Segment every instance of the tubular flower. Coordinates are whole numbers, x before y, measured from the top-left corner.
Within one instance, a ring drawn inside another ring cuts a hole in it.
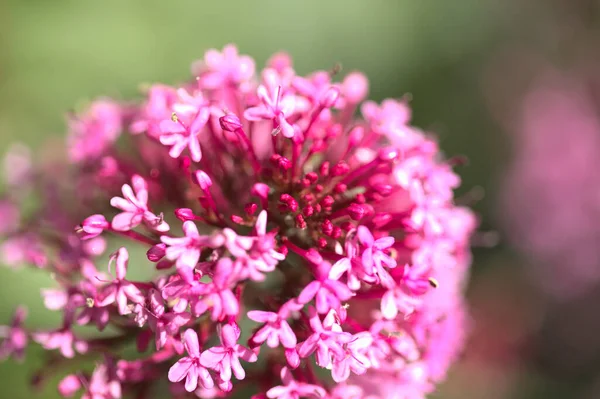
[[[44,206],[18,226],[2,229],[2,255],[15,266],[25,263],[49,271],[60,286],[42,292],[47,309],[63,313],[63,325],[51,331],[27,330],[19,315],[11,327],[2,328],[2,355],[22,355],[28,338],[69,358],[82,354],[97,361],[93,375],[65,373],[58,390],[65,398],[84,388],[87,398],[155,397],[152,387],[168,381],[174,398],[193,392],[202,397],[230,397],[230,392],[252,386],[254,398],[347,398],[361,399],[422,398],[434,390],[461,349],[467,325],[462,292],[470,263],[469,240],[477,222],[470,210],[453,205],[453,192],[460,180],[441,156],[435,139],[410,125],[411,110],[405,101],[364,102],[369,87],[365,76],[355,71],[338,83],[333,72],[318,71],[306,77],[296,76],[289,56],[277,53],[257,77],[254,61],[229,44],[222,52],[211,50],[192,67],[193,79],[178,86],[153,85],[139,105],[103,100],[73,119],[69,144],[70,164],[33,165],[29,173],[35,177],[18,193],[11,192],[0,199],[8,210],[28,195],[37,195]],[[89,337],[73,333],[76,324],[108,329],[117,335]],[[108,275],[100,256],[110,249]],[[40,373],[60,372],[60,361]],[[134,247],[143,247],[147,258],[134,256]]]

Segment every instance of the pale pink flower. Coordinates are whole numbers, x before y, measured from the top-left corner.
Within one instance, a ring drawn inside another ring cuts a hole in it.
[[[98,100],[91,104],[86,114],[74,116],[69,120],[70,133],[68,139],[69,156],[71,161],[76,163],[94,160],[103,155],[106,150],[120,136],[122,129],[122,111],[120,106],[116,103],[110,100]]]
[[[205,54],[203,62],[193,65],[192,72],[199,76],[199,82],[201,86],[207,89],[215,89],[232,85],[238,85],[248,81],[254,76],[255,68],[254,60],[250,57],[245,55],[239,55],[236,46],[229,44],[223,48],[222,53],[215,49],[210,49]]]
[[[245,379],[245,372],[240,363],[240,358],[247,362],[257,362],[257,355],[249,349],[237,343],[240,334],[238,325],[223,324],[220,333],[221,346],[215,346],[202,353],[200,357],[200,363],[204,366],[218,371],[221,379],[224,381],[230,381],[232,372],[239,381]]]
[[[10,356],[12,356],[19,361],[23,360],[25,353],[25,349],[28,342],[28,335],[26,330],[24,329],[23,324],[27,315],[27,309],[21,306],[17,308],[14,315],[10,326],[0,326],[0,336],[3,340],[0,344],[0,360],[4,360]]]
[[[168,373],[168,379],[172,382],[178,382],[185,379],[185,387],[186,391],[191,392],[195,391],[199,384],[206,389],[210,389],[214,386],[214,382],[207,369],[201,363],[200,358],[201,356],[197,333],[193,330],[188,328],[183,335],[184,346],[188,356],[184,357],[171,367]]]
[[[249,108],[244,112],[244,117],[250,121],[269,120],[273,120],[273,128],[277,132],[279,129],[285,137],[290,138],[294,136],[295,132],[294,126],[288,122],[287,118],[293,114],[296,100],[293,96],[282,94],[282,89],[280,85],[273,93],[269,93],[265,86],[260,86],[257,93],[261,102],[260,106]]]
[[[327,394],[326,390],[323,387],[306,383],[295,381],[288,367],[283,367],[281,371],[281,379],[284,385],[276,386],[266,392],[266,397],[270,399],[289,399],[312,398],[316,399],[321,398],[325,398]]]
[[[134,175],[132,178],[132,186],[125,184],[122,187],[123,198],[119,197],[113,197],[110,201],[112,206],[121,210],[122,212],[115,216],[112,221],[112,228],[118,231],[127,231],[133,229],[143,222],[150,228],[160,232],[164,232],[169,230],[169,225],[165,222],[161,216],[157,216],[148,209],[148,189],[146,181],[140,176]]]
[[[119,310],[119,314],[124,315],[131,313],[128,303],[130,301],[134,303],[142,303],[146,300],[140,290],[131,282],[125,279],[129,260],[129,254],[125,247],[121,247],[118,251],[111,256],[108,267],[110,272],[111,266],[114,262],[116,266],[115,268],[116,272],[115,279],[105,287],[103,288],[99,305],[106,306],[116,302]]]

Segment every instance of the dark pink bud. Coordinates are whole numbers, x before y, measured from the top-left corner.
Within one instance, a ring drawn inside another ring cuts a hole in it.
[[[333,231],[333,227],[332,223],[329,219],[325,219],[322,224],[321,227],[322,232],[326,235],[331,235],[332,231]]]
[[[307,226],[306,222],[301,214],[297,214],[295,217],[295,224],[297,228],[301,229],[305,229]]]
[[[342,230],[340,227],[336,226],[334,226],[332,234],[331,233],[332,238],[336,239],[340,238],[342,234]]]
[[[334,188],[334,192],[338,194],[341,194],[347,191],[347,185],[342,183],[338,183]]]
[[[280,169],[286,171],[290,169],[292,165],[291,161],[284,157],[280,157],[277,162]]]
[[[310,205],[308,205],[304,207],[302,213],[303,211],[304,216],[309,217],[313,215],[314,213],[314,208]]]
[[[363,218],[365,214],[365,208],[359,204],[353,203],[347,208],[347,211],[350,216],[353,220],[357,220],[357,221]]]
[[[258,208],[257,204],[253,203],[249,203],[244,206],[245,213],[250,216],[254,215]]]
[[[196,216],[191,209],[187,208],[179,208],[174,211],[176,217],[183,222],[190,220],[195,220]]]
[[[315,172],[311,172],[306,174],[306,178],[313,184],[318,180],[318,176]]]
[[[342,161],[337,164],[331,169],[331,175],[334,176],[341,176],[347,174],[350,169],[349,165],[346,162]]]
[[[319,184],[317,184],[314,189],[315,191],[315,192],[319,193],[323,192],[324,188],[323,185]]]
[[[162,243],[153,246],[148,250],[146,254],[148,259],[152,262],[157,262],[162,259],[165,255],[166,249],[166,244]]]
[[[163,270],[171,268],[173,266],[174,262],[166,259],[164,259],[160,261],[155,266],[157,270]]]
[[[331,208],[335,201],[332,196],[328,195],[321,201],[321,205],[326,209]]]
[[[227,115],[220,117],[219,120],[221,127],[224,131],[232,132],[236,132],[238,129],[242,128],[242,124],[239,118],[234,114],[227,114]]]
[[[327,240],[325,238],[321,237],[317,239],[317,246],[320,248],[325,248],[327,245]]]

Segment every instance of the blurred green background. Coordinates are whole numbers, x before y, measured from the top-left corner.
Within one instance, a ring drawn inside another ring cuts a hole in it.
[[[474,206],[482,217],[482,231],[495,230],[497,185],[508,156],[507,138],[492,121],[483,89],[485,72],[498,50],[517,42],[560,58],[562,49],[548,33],[560,28],[564,15],[595,29],[595,1],[396,0],[224,1],[87,1],[5,0],[0,3],[0,150],[5,151],[9,144],[18,140],[39,149],[49,138],[64,136],[64,113],[83,100],[102,95],[126,98],[136,95],[141,82],[177,82],[187,78],[191,61],[201,58],[205,50],[235,42],[242,53],[252,55],[260,68],[271,54],[282,49],[292,54],[298,74],[304,74],[341,63],[344,72],[360,69],[370,78],[370,98],[377,100],[411,93],[415,124],[437,133],[447,155],[466,154],[470,163],[458,170],[464,180],[462,193],[476,186],[485,189],[486,196]],[[560,381],[548,375],[522,347],[538,323],[537,300],[522,273],[523,262],[501,241],[494,249],[476,249],[473,281],[469,291],[475,323],[472,345],[435,398],[574,398],[586,388],[576,380]],[[32,326],[50,326],[57,322],[56,316],[44,310],[38,291],[52,283],[42,272],[0,269],[0,324],[7,321],[16,303],[29,305]],[[1,398],[55,397],[53,386],[34,394],[26,386],[33,370],[41,364],[41,352],[32,345],[26,364],[0,363]]]

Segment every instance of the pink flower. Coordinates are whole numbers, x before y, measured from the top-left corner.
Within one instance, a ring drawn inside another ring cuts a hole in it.
[[[24,321],[27,315],[27,310],[23,307],[18,307],[15,312],[12,322],[10,326],[0,326],[0,336],[4,339],[0,345],[0,360],[5,360],[11,355],[19,361],[23,360],[28,340],[28,336],[26,331],[23,326]]]
[[[362,263],[367,274],[373,275],[373,274],[377,275],[384,286],[389,286],[393,285],[393,281],[387,270],[383,267],[393,268],[396,267],[396,261],[384,252],[394,244],[394,237],[383,237],[375,240],[369,229],[364,226],[359,226],[357,230],[357,236],[361,244],[365,247],[362,253]]]
[[[282,132],[285,137],[289,138],[293,137],[295,133],[294,126],[288,122],[286,118],[288,118],[294,113],[295,99],[292,95],[284,95],[280,85],[274,93],[270,94],[265,86],[259,86],[257,94],[261,102],[260,106],[249,108],[244,112],[244,117],[250,121],[269,120],[273,120],[273,128]]]
[[[68,140],[69,157],[71,161],[77,163],[85,161],[92,161],[103,155],[104,151],[118,138],[121,133],[122,127],[122,111],[119,105],[109,100],[100,100],[92,103],[86,114],[79,116],[73,116],[69,121],[70,132]]]
[[[339,311],[343,302],[348,300],[354,295],[347,285],[339,281],[331,279],[328,277],[331,266],[328,262],[323,262],[318,265],[317,279],[309,283],[301,292],[298,297],[299,304],[306,304],[316,297],[316,308],[318,313],[323,314],[327,313],[333,309]]]
[[[200,315],[212,307],[211,316],[212,320],[216,321],[220,321],[229,316],[236,316],[239,312],[239,302],[231,290],[231,284],[234,276],[230,274],[233,269],[231,259],[225,258],[219,260],[215,268],[212,282],[199,287],[198,293],[204,296],[196,304],[193,309],[196,314]]]
[[[349,342],[345,345],[343,356],[339,357],[335,356],[332,363],[332,377],[334,381],[339,382],[346,381],[349,377],[351,371],[356,374],[360,375],[365,373],[371,366],[371,363],[366,354],[367,350],[373,343],[373,338],[370,332],[360,332],[362,333],[355,334]]]
[[[214,383],[209,372],[201,363],[200,358],[201,357],[198,336],[194,330],[188,328],[183,335],[184,346],[188,356],[184,357],[171,367],[168,373],[168,379],[172,382],[179,382],[185,379],[185,387],[186,391],[191,392],[195,391],[199,384],[206,389],[213,389]]]
[[[245,379],[245,372],[240,363],[240,358],[248,362],[257,362],[257,355],[249,349],[244,347],[237,343],[240,334],[238,325],[223,324],[220,333],[221,346],[213,347],[202,353],[200,357],[200,361],[203,366],[210,368],[219,372],[220,378],[224,381],[230,381],[232,372],[239,381]]]
[[[335,311],[331,310],[326,316],[322,323],[318,314],[314,311],[310,318],[310,325],[313,331],[312,335],[309,336],[307,340],[299,344],[298,351],[300,357],[305,358],[309,356],[316,351],[317,352],[316,359],[317,364],[322,367],[327,367],[331,365],[331,356],[343,357],[344,353],[343,345],[351,340],[351,334],[344,332],[341,328],[338,317]]]
[[[159,139],[162,144],[171,147],[169,154],[172,158],[178,158],[184,149],[188,148],[193,162],[200,162],[202,155],[198,136],[204,128],[208,121],[210,116],[210,110],[201,96],[195,97],[189,94],[184,89],[177,92],[183,101],[173,106],[174,113],[170,119],[166,119],[160,122],[160,134]]]
[[[222,87],[226,87],[230,85],[236,85],[248,81],[253,77],[255,70],[254,60],[250,57],[245,55],[239,56],[236,46],[229,44],[224,47],[222,53],[215,49],[208,50],[205,54],[203,63],[194,68],[193,71],[199,75],[199,82],[202,87],[213,90]]]
[[[155,331],[156,338],[155,338],[157,350],[165,346],[168,336],[176,336],[181,328],[187,324],[192,319],[190,313],[186,312],[176,313],[178,312],[172,312],[166,313],[162,298],[157,290],[152,289],[149,294],[150,298],[150,307],[152,312],[149,317],[151,329]]]
[[[142,108],[139,114],[130,127],[131,132],[135,134],[146,132],[153,137],[159,137],[161,133],[160,124],[163,120],[170,118],[172,113],[171,109],[177,98],[177,93],[174,88],[164,85],[157,84],[152,86],[149,90],[148,94],[148,98],[145,104]]]
[[[283,367],[281,371],[281,379],[284,385],[276,386],[267,391],[266,396],[271,399],[284,399],[317,398],[324,398],[327,396],[327,392],[323,387],[306,383],[295,381],[288,367]]]
[[[294,306],[293,302],[287,306],[283,305],[278,313],[254,310],[247,313],[248,318],[256,322],[264,323],[262,327],[253,335],[251,339],[253,343],[260,345],[266,341],[268,347],[273,348],[279,346],[280,341],[284,348],[294,348],[297,343],[296,335],[286,320],[289,316]]]
[[[171,397],[229,397],[243,378],[259,390],[254,399],[346,398],[359,399],[423,398],[441,381],[463,346],[466,322],[463,293],[470,265],[469,241],[478,221],[468,209],[455,206],[454,189],[461,183],[433,137],[410,125],[411,113],[407,100],[360,104],[369,92],[366,77],[356,71],[339,79],[336,71],[297,76],[288,54],[274,55],[256,77],[254,61],[229,44],[222,51],[210,50],[192,68],[192,77],[179,86],[153,85],[139,102],[98,101],[71,122],[70,152],[75,164],[22,161],[8,157],[6,205],[0,252],[7,263],[48,269],[56,286],[41,292],[47,309],[62,313],[63,323],[58,329],[31,334],[34,341],[69,358],[83,352],[100,361],[93,374],[69,375],[59,383],[59,392],[67,397],[83,389],[85,399],[116,399],[124,395],[149,395],[168,377]],[[109,269],[117,267],[114,277],[98,271],[95,262],[107,249],[111,234],[147,255],[132,263],[144,278],[128,280],[129,252],[123,247],[110,256]],[[27,335],[18,316],[12,327],[1,328],[0,355],[22,354]],[[167,233],[169,226],[149,204],[149,194],[182,222],[182,233]],[[72,333],[77,324],[111,332],[81,340]],[[26,201],[29,193],[34,194],[39,205],[15,218],[17,205]],[[286,362],[280,385],[272,380],[280,362]],[[331,371],[332,379],[311,371],[315,364]],[[44,380],[55,365],[50,361],[39,374]],[[107,218],[108,203],[119,211]],[[252,350],[237,343],[242,335]],[[135,342],[137,352],[125,349]],[[131,134],[121,135],[123,124]],[[242,362],[260,362],[256,368]]]
[[[77,339],[69,328],[63,328],[55,331],[45,331],[33,333],[32,336],[33,340],[41,345],[48,350],[53,350],[58,349],[65,358],[73,358],[75,355],[75,350],[80,353],[86,353],[88,349],[87,342]]]
[[[190,221],[183,222],[183,229],[185,237],[179,238],[175,238],[167,236],[161,236],[161,241],[167,245],[164,255],[170,260],[175,261],[177,268],[188,268],[193,270],[199,261],[201,249],[203,245],[206,245],[207,240],[200,235],[194,222]]]
[[[115,368],[104,363],[98,365],[94,371],[87,386],[86,392],[82,397],[82,399],[120,399],[122,396],[121,384],[116,374]]]
[[[113,197],[110,201],[110,205],[123,211],[115,216],[112,221],[112,228],[118,231],[127,231],[133,229],[143,222],[150,228],[159,232],[164,232],[169,230],[169,225],[160,217],[151,212],[148,207],[148,189],[146,181],[139,175],[132,176],[132,186],[125,184],[122,187],[123,198],[119,197]]]
[[[104,287],[98,306],[106,306],[116,302],[119,310],[119,314],[124,315],[132,313],[128,305],[128,301],[135,303],[143,303],[145,299],[140,290],[132,283],[125,279],[126,276],[129,257],[128,251],[122,246],[118,251],[111,256],[109,263],[109,273],[113,261],[116,265],[116,278],[108,286]]]

